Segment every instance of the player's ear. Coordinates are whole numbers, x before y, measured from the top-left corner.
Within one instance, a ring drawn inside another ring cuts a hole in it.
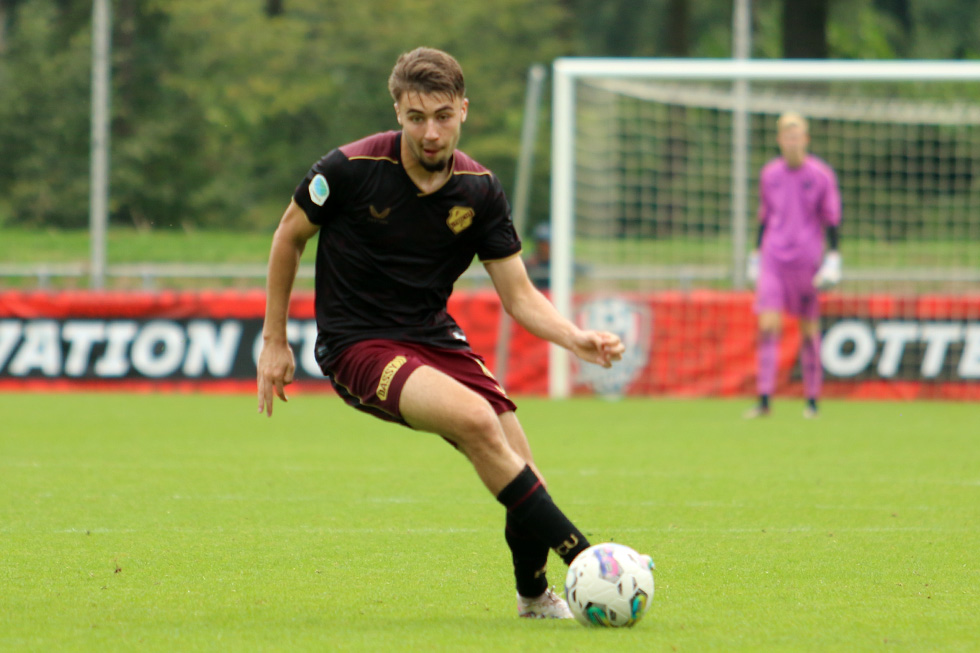
[[[461,122],[465,122],[467,116],[468,110],[468,105],[469,103],[468,98],[463,97],[461,104]]]
[[[396,113],[396,119],[399,125],[403,125],[402,118],[402,117],[399,110],[399,106],[397,102],[396,101],[393,105]]]

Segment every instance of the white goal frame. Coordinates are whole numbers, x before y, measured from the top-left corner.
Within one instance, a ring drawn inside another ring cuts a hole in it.
[[[552,300],[561,314],[573,320],[573,265],[575,166],[575,82],[581,78],[603,78],[732,82],[733,132],[732,225],[735,286],[742,287],[745,256],[749,189],[748,86],[751,81],[866,81],[899,82],[980,81],[980,61],[901,61],[697,59],[558,58],[553,65],[553,89],[551,211],[552,256],[550,266]],[[570,394],[572,382],[569,352],[552,344],[549,353],[549,393],[552,398],[564,398]]]

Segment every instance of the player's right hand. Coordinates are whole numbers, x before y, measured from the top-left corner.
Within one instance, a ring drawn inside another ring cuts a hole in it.
[[[283,340],[266,340],[258,360],[257,373],[258,413],[266,412],[268,416],[272,416],[274,395],[278,396],[282,401],[287,402],[288,398],[285,393],[285,386],[293,382],[295,370],[295,360],[292,350],[287,341]]]
[[[747,261],[746,276],[748,282],[754,286],[758,282],[760,262],[759,264],[759,254],[757,250],[753,250],[750,254]]]

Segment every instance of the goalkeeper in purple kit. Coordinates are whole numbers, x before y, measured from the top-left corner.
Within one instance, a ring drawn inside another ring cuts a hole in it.
[[[800,353],[805,401],[804,418],[816,417],[822,382],[818,292],[840,282],[842,267],[838,250],[841,209],[840,195],[835,173],[827,163],[808,152],[809,136],[807,120],[797,113],[787,112],[777,120],[777,142],[782,155],[763,166],[760,178],[759,234],[757,248],[749,257],[748,279],[756,284],[755,311],[758,317],[757,368],[758,403],[745,414],[746,419],[769,415],[777,377],[779,340],[783,313],[798,318],[802,340]]]

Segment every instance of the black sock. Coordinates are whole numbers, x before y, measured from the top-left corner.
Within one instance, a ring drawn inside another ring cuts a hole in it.
[[[764,394],[759,396],[759,407],[764,410],[769,410],[769,395]]]
[[[505,538],[512,554],[517,591],[522,597],[533,598],[539,596],[546,591],[548,585],[546,570],[549,548],[535,538],[525,533],[514,521],[508,511]]]
[[[814,398],[809,398],[806,402],[807,406],[813,410],[813,411],[817,411],[817,400]]]
[[[522,531],[532,536],[553,550],[568,564],[582,551],[590,546],[584,535],[570,521],[555,504],[538,477],[528,465],[523,470],[500,492],[496,499],[508,509],[508,519]]]

